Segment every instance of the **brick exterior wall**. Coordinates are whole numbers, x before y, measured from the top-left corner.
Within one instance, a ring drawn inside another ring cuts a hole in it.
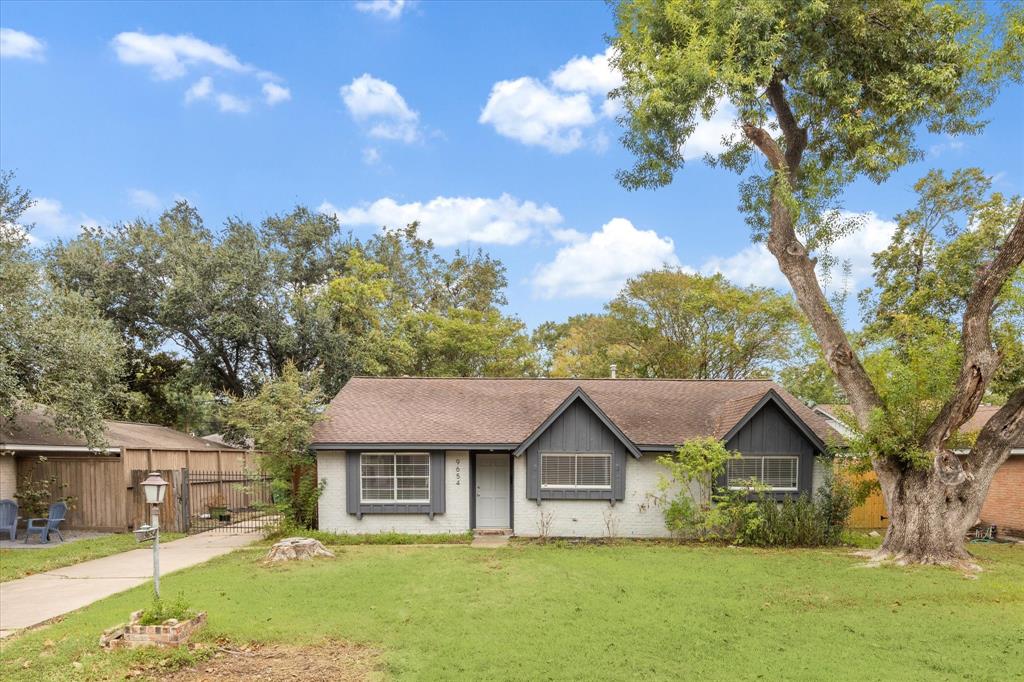
[[[541,535],[541,523],[546,524],[546,535],[553,537],[666,537],[670,534],[664,523],[662,510],[654,504],[659,478],[666,470],[657,463],[657,455],[652,453],[637,459],[627,456],[625,498],[614,505],[605,500],[543,500],[540,505],[526,498],[526,455],[513,459],[513,528],[516,535],[530,537]],[[446,456],[446,512],[431,519],[426,514],[365,514],[362,519],[346,512],[345,453],[341,451],[319,451],[317,457],[319,477],[327,483],[319,502],[319,528],[329,532],[358,534],[388,532],[421,534],[466,532],[470,527],[469,457],[466,451],[447,451]],[[813,479],[815,490],[822,480],[823,472],[816,461]]]
[[[466,451],[447,451],[445,459],[445,514],[436,514],[432,520],[425,514],[366,514],[360,519],[346,511],[346,480],[345,453],[341,451],[320,451],[317,455],[318,477],[327,483],[319,502],[319,529],[329,532],[359,534],[390,532],[418,534],[463,533],[470,529],[469,510],[470,497],[469,484],[469,457]]]
[[[522,455],[514,460],[514,531],[517,536],[534,537],[544,534],[550,537],[645,537],[654,538],[671,536],[664,522],[662,511],[654,502],[659,478],[666,470],[657,463],[657,455],[647,454],[638,460],[628,455],[625,468],[626,482],[624,500],[616,502],[614,506],[607,501],[597,500],[542,500],[539,505],[536,500],[525,499],[526,473],[526,458]],[[542,524],[548,526],[542,534]]]
[[[16,460],[14,456],[9,454],[0,454],[0,499],[9,499],[13,500],[16,489]]]
[[[1011,455],[999,468],[994,477],[980,516],[981,522],[997,525],[999,534],[1008,531],[1019,536],[1024,536],[1024,455]]]

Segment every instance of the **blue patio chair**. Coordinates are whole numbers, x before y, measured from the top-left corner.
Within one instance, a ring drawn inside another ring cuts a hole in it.
[[[25,542],[27,544],[29,537],[33,534],[39,534],[41,543],[49,543],[49,533],[55,532],[63,543],[64,539],[58,527],[60,523],[64,520],[68,508],[66,503],[62,502],[57,502],[49,507],[48,518],[44,519],[40,518],[29,519],[26,529]]]
[[[0,500],[0,533],[6,531],[12,541],[16,538],[17,526],[19,520],[17,503],[11,500]]]

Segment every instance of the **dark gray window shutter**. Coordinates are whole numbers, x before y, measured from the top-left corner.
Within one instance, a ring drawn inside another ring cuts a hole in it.
[[[445,513],[445,492],[446,488],[445,483],[445,474],[446,454],[443,450],[439,452],[432,452],[430,456],[431,493],[430,510],[431,515]]]
[[[346,453],[346,509],[347,513],[356,515],[361,517],[360,510],[360,497],[361,493],[360,482],[360,457],[359,453],[351,453]]]
[[[540,493],[540,455],[539,450],[535,445],[531,445],[528,449],[526,453],[520,456],[526,457],[527,477],[527,498],[533,500],[539,499]]]
[[[613,457],[612,485],[613,499],[618,500],[624,500],[625,492],[625,471],[628,455],[623,445],[616,441]]]

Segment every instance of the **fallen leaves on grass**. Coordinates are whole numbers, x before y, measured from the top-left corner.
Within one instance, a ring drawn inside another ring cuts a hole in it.
[[[319,645],[302,647],[276,644],[234,646],[221,644],[212,656],[193,667],[174,671],[163,675],[159,679],[180,682],[232,682],[257,679],[267,681],[290,680],[331,681],[336,680],[346,682],[376,680],[382,677],[382,664],[379,651],[370,647],[347,642],[329,641]]]

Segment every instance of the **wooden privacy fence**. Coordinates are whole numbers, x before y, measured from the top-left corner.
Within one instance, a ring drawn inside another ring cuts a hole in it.
[[[876,487],[864,502],[852,511],[848,520],[848,524],[851,528],[874,529],[883,529],[888,527],[888,514],[881,491]],[[872,471],[860,474],[854,474],[846,473],[854,483],[865,481],[875,482],[878,476]],[[837,462],[837,468],[842,467]]]
[[[64,527],[78,529],[125,531],[149,522],[149,510],[144,508],[144,496],[139,484],[149,471],[159,471],[171,486],[161,516],[164,529],[184,531],[188,521],[183,516],[181,496],[188,491],[182,480],[182,469],[193,469],[212,472],[228,481],[231,476],[241,476],[244,472],[258,469],[260,453],[240,450],[184,450],[125,448],[119,452],[108,454],[72,454],[57,452],[18,453],[16,457],[18,484],[27,476],[37,481],[57,479],[51,490],[53,499],[69,496],[75,498]],[[140,478],[136,472],[144,472]]]
[[[18,486],[27,477],[37,481],[56,479],[56,485],[51,487],[52,500],[69,496],[74,499],[66,517],[64,528],[90,528],[108,530],[125,530],[125,484],[121,458],[115,455],[84,455],[42,459],[38,457],[17,457],[16,462]]]

